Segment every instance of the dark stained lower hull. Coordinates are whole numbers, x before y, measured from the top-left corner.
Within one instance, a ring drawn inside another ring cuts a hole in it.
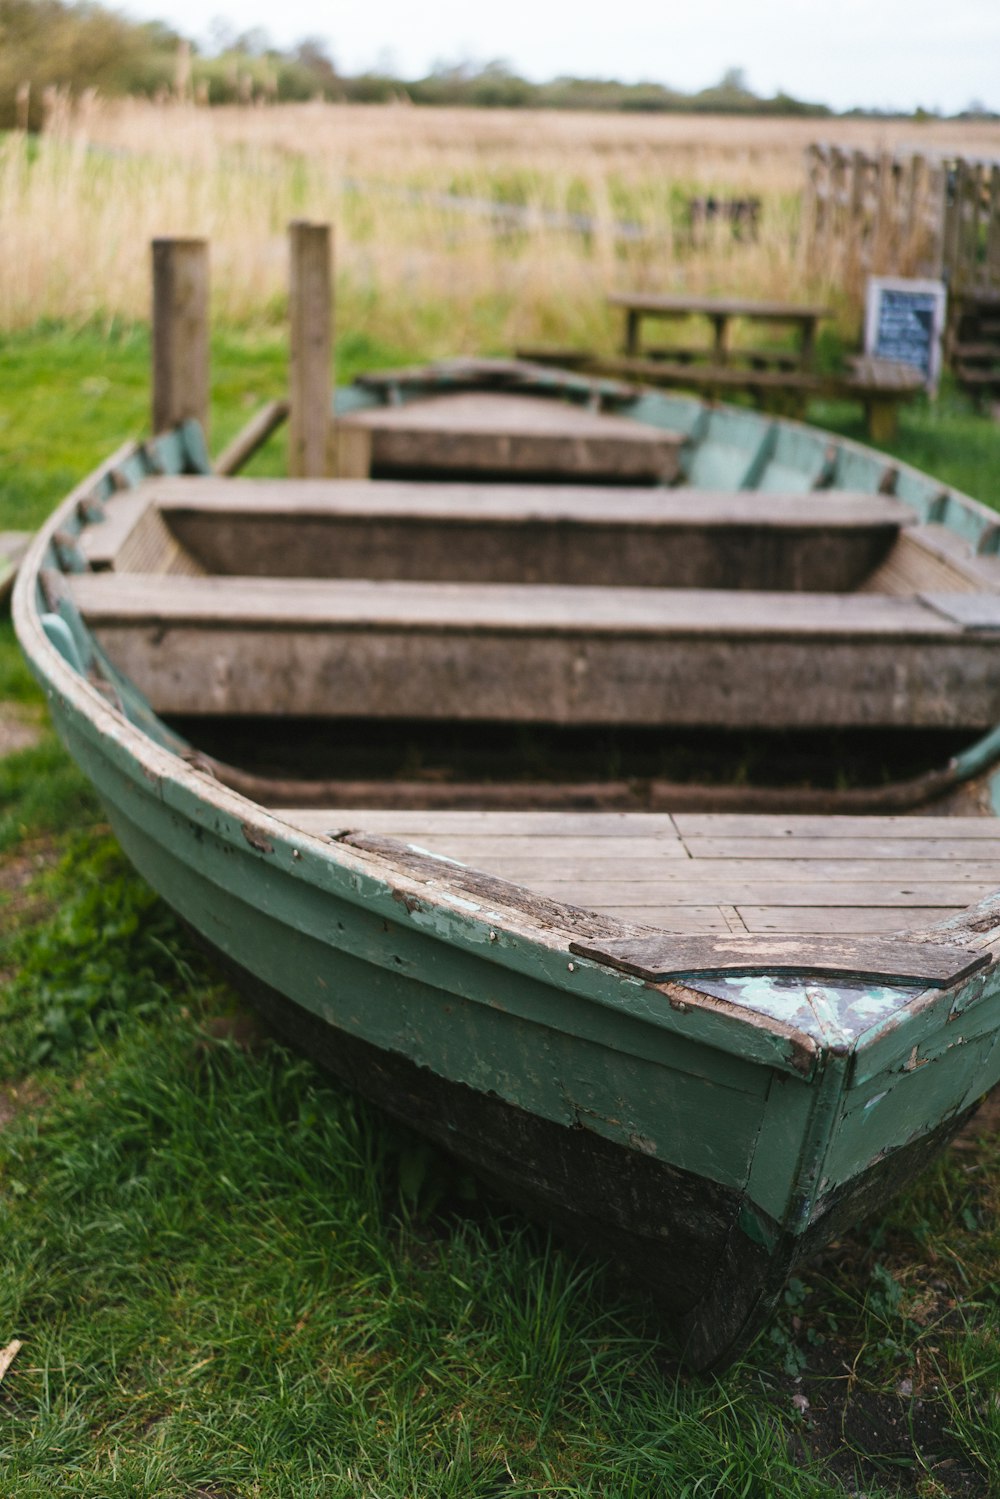
[[[679,1346],[684,1363],[700,1373],[727,1366],[762,1330],[792,1270],[822,1246],[882,1207],[894,1192],[916,1177],[975,1111],[968,1108],[869,1168],[828,1199],[823,1215],[798,1237],[769,1222],[775,1241],[765,1247],[740,1226],[744,1194],[642,1153],[640,1148],[625,1149],[580,1122],[570,1129],[531,1114],[498,1097],[443,1078],[398,1053],[386,1051],[329,1026],[209,944],[216,961],[277,1034],[340,1081],[465,1164],[497,1194],[590,1255],[614,1262],[632,1283],[649,1294]]]

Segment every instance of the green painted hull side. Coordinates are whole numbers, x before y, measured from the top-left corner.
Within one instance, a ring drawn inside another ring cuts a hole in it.
[[[505,948],[461,940],[469,918],[420,908],[326,860],[286,859],[276,842],[268,855],[251,846],[241,829],[190,818],[163,795],[168,787],[114,764],[86,721],[59,714],[61,733],[99,791],[125,850],[152,884],[211,944],[326,1023],[379,1047],[404,1055],[443,1078],[503,1097],[518,1107],[566,1127],[583,1126],[744,1195],[746,1221],[776,1224],[793,1236],[809,1231],[833,1188],[842,1189],[875,1159],[938,1127],[995,1082],[1000,1056],[995,1040],[1000,1000],[995,985],[964,1014],[963,1044],[951,1018],[956,996],[942,993],[893,1028],[893,1058],[884,1074],[854,1082],[858,1059],[833,1055],[808,1079],[765,1059],[752,1061],[682,1033],[698,1012],[673,1010],[660,991],[593,966],[590,975],[605,991],[603,1004],[588,1003],[583,981],[590,965],[576,959],[572,975],[562,956],[505,935]],[[906,1071],[907,1047],[918,1046],[925,1065]],[[922,1095],[912,1079],[934,1077],[934,1086]],[[969,1028],[973,1016],[982,1037],[975,1045]],[[326,876],[321,886],[309,878],[320,867]]]
[[[212,945],[324,1021],[377,1046],[399,1052],[442,1077],[502,1096],[519,1107],[569,1127],[581,1124],[721,1184],[743,1190],[771,1085],[771,1071],[607,1008],[595,1008],[537,976],[505,970],[486,952],[469,951],[419,929],[419,916],[394,901],[391,918],[352,892],[321,891],[274,871],[266,857],[185,822],[139,784],[117,780],[69,733],[75,756],[94,780],[124,849],[146,878]],[[796,1159],[786,1150],[787,1194]]]

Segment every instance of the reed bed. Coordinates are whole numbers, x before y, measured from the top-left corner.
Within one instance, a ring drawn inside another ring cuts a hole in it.
[[[770,296],[828,292],[808,282],[797,230],[804,148],[817,134],[817,122],[450,109],[316,104],[205,110],[182,104],[107,103],[91,98],[75,109],[56,107],[42,137],[0,139],[0,332],[26,328],[42,320],[71,324],[145,320],[148,302],[148,241],[158,234],[205,235],[212,242],[214,315],[224,326],[275,325],[285,316],[286,223],[297,216],[336,223],[339,323],[408,354],[504,349],[531,342],[612,344],[616,331],[603,306],[604,293],[619,286]],[[906,144],[980,152],[1000,149],[1000,126],[851,121],[836,123],[837,140],[870,148]],[[741,240],[724,224],[692,240],[686,211],[689,198],[759,196],[763,205],[758,236]]]

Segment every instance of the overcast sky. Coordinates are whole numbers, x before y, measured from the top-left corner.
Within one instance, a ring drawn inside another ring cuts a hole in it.
[[[919,105],[954,112],[977,100],[1000,111],[1000,0],[788,0],[621,0],[609,8],[605,0],[584,0],[557,6],[550,0],[504,0],[497,5],[470,0],[281,0],[240,0],[218,13],[238,31],[261,27],[283,48],[308,35],[323,37],[338,66],[347,73],[387,64],[402,78],[425,74],[436,61],[507,59],[523,76],[540,81],[563,74],[653,80],[688,91],[715,83],[728,67],[742,67],[753,90],[766,95],[779,89],[842,109],[856,105],[909,110]],[[134,16],[162,18],[197,40],[208,40],[214,0],[124,0],[122,8]]]

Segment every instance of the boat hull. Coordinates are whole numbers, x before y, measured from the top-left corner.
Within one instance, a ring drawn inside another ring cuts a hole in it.
[[[710,1053],[708,1049],[619,1018],[602,1036],[558,989],[521,974],[513,991],[487,955],[466,962],[449,942],[421,937],[419,959],[406,938],[407,917],[420,914],[420,900],[405,890],[310,893],[271,862],[278,853],[265,827],[240,825],[239,833],[206,806],[194,817],[163,799],[164,783],[123,766],[73,713],[61,714],[60,731],[100,792],[116,835],[134,864],[211,950],[242,992],[282,1037],[350,1087],[472,1168],[495,1191],[575,1245],[622,1268],[630,1283],[650,1295],[687,1366],[700,1372],[724,1368],[764,1327],[790,1273],[812,1252],[881,1207],[936,1154],[975,1106],[976,1075],[984,1088],[1000,1066],[993,1021],[979,1021],[985,1041],[979,1069],[942,1085],[946,1114],[928,1129],[913,1119],[896,1142],[872,1139],[856,1166],[818,1202],[804,1197],[791,1212],[773,1213],[753,1190],[754,1170],[794,1177],[795,1159],[817,1138],[820,1157],[837,1120],[822,1118],[823,1081]],[[840,1119],[858,1105],[839,1091],[836,1062],[828,1068]],[[867,1079],[867,1096],[878,1096],[882,1083]]]
[[[929,1158],[1000,1075],[1000,973],[984,954],[1000,944],[1000,901],[994,899],[914,941],[922,956],[944,953],[943,973],[928,987],[924,967],[857,972],[844,986],[772,983],[767,971],[753,995],[701,971],[663,976],[648,965],[650,937],[662,949],[663,932],[572,905],[365,828],[364,814],[335,808],[309,828],[230,789],[163,723],[101,652],[62,579],[87,565],[73,538],[106,501],[151,474],[197,468],[179,435],[147,454],[132,449],[66,501],[28,555],[14,600],[18,635],[49,699],[57,729],[102,799],[119,840],[137,868],[224,962],[278,1028],[353,1087],[471,1165],[502,1192],[597,1253],[618,1258],[661,1305],[690,1366],[719,1368],[761,1328],[793,1266],[882,1202]]]

